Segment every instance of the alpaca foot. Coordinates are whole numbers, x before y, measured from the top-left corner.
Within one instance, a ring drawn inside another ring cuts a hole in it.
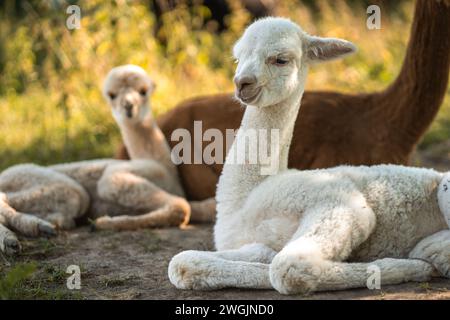
[[[20,243],[18,239],[14,237],[10,237],[12,238],[7,238],[3,239],[3,241],[0,245],[0,249],[8,255],[16,255],[21,252],[21,247]]]
[[[168,269],[168,273],[170,281],[176,288],[186,290],[207,290],[220,289],[220,287],[212,281],[211,272],[204,272],[203,268],[201,267],[204,261],[211,261],[211,258],[207,259],[201,257],[206,253],[198,251],[191,250],[185,251],[178,254],[171,259]]]
[[[114,225],[113,218],[109,216],[106,215],[95,219],[91,225],[91,230],[93,231],[100,230],[113,229],[114,227]]]
[[[41,221],[38,226],[39,230],[39,235],[46,236],[55,236],[58,234],[54,225],[48,222],[44,221]]]
[[[13,232],[3,227],[1,231],[0,248],[1,251],[8,255],[15,255],[21,252],[21,246],[19,241]]]
[[[54,236],[57,234],[55,226],[49,222],[32,215],[28,214],[21,214],[20,221],[19,225],[14,225],[15,229],[16,229],[24,235],[33,237],[44,236]]]
[[[283,259],[285,257],[275,257],[270,266],[270,281],[274,289],[276,289],[279,293],[287,295],[296,294],[306,294],[315,290],[317,286],[320,272],[317,265],[304,259],[299,260]]]

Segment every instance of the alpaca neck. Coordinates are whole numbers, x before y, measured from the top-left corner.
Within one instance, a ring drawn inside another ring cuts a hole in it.
[[[408,136],[402,138],[401,143],[406,144],[410,139],[414,143],[421,137],[435,116],[444,98],[447,87],[450,63],[450,4],[446,4],[446,1],[428,0],[417,0],[409,42],[405,58],[399,75],[392,85],[378,95],[381,101],[375,105],[384,106],[390,106],[388,110],[383,110],[384,117],[389,116],[393,129],[396,133],[401,132],[406,132]],[[391,107],[395,101],[395,108]]]
[[[131,159],[133,160],[140,159],[151,159],[157,161],[165,166],[171,172],[176,172],[176,168],[171,159],[169,146],[162,132],[155,122],[150,112],[142,121],[130,123],[131,122],[123,122],[119,123],[121,133],[123,140]]]
[[[242,207],[248,196],[253,189],[271,175],[287,170],[289,148],[291,143],[295,123],[300,106],[300,101],[303,94],[306,75],[306,70],[302,76],[301,86],[294,95],[282,102],[268,107],[261,107],[247,106],[240,127],[226,159],[218,184],[216,196],[218,214],[235,212]],[[251,135],[252,132],[263,132],[268,140],[263,140],[267,145],[267,151],[263,152],[267,157],[264,164],[258,158],[256,163],[252,162],[248,164],[249,159],[252,159],[252,152],[248,142],[248,136],[256,137],[256,142],[252,144],[258,146],[256,150],[260,150],[262,135],[259,134]],[[262,173],[267,171],[267,163],[277,164],[275,171],[271,171],[269,175]],[[272,131],[278,133],[278,141],[271,141],[271,135]],[[239,154],[245,154],[245,158],[246,164],[239,160]],[[277,148],[279,152],[274,152]]]

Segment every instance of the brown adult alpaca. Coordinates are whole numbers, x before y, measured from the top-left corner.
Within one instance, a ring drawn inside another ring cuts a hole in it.
[[[416,145],[434,118],[442,102],[447,88],[450,57],[450,1],[426,0],[417,0],[410,39],[402,68],[396,80],[383,91],[365,94],[352,95],[335,92],[305,92],[295,129],[289,157],[289,166],[298,169],[323,168],[344,164],[357,165],[364,164],[368,165],[384,163],[407,164],[410,156]],[[202,121],[203,130],[210,128],[219,128],[223,133],[227,127],[235,129],[239,127],[244,110],[233,98],[233,94],[224,94],[197,98],[184,102],[158,119],[158,123],[172,148],[177,142],[170,141],[171,132],[178,128],[186,128],[193,134],[193,120]],[[222,165],[192,164],[183,164],[178,167],[185,192],[189,199],[198,200],[214,196],[217,181],[222,169]],[[126,158],[126,151],[122,148],[117,154],[119,158]]]

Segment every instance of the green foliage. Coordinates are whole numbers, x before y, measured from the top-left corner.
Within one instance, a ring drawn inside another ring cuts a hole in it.
[[[147,1],[141,0],[90,1],[84,0],[74,1],[80,6],[82,14],[81,29],[69,31],[64,24],[68,16],[64,10],[69,2],[62,1],[7,1],[0,8],[0,109],[2,113],[0,120],[0,170],[15,163],[28,162],[46,164],[111,156],[120,138],[117,128],[101,95],[100,88],[104,76],[112,67],[127,63],[138,64],[148,71],[158,85],[153,100],[153,109],[156,114],[161,114],[181,101],[192,96],[231,91],[234,66],[231,56],[231,47],[251,19],[238,0],[229,0],[233,12],[226,17],[227,31],[218,34],[212,31],[215,27],[205,22],[212,13],[198,1],[194,7],[188,7],[181,2],[172,12],[162,15],[159,29]],[[278,14],[299,22],[310,33],[347,38],[358,45],[360,53],[350,58],[314,68],[308,81],[307,89],[329,89],[350,92],[380,90],[389,84],[398,72],[402,60],[412,17],[413,1],[401,1],[394,9],[382,12],[382,30],[368,31],[365,26],[365,7],[353,0],[351,8],[345,1],[317,1],[304,7],[298,0],[278,1]],[[450,135],[448,107],[449,93],[437,121],[425,138],[425,145],[447,139]]]

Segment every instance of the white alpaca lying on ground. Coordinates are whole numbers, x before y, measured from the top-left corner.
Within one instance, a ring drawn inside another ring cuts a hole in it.
[[[175,226],[185,223],[189,220],[191,209],[184,196],[175,165],[171,161],[170,150],[164,136],[153,119],[149,105],[149,100],[153,90],[153,83],[143,69],[132,64],[111,69],[104,84],[103,93],[111,107],[113,115],[119,126],[125,143],[133,160],[129,161],[108,159],[84,161],[45,167],[29,164],[13,166],[0,174],[0,249],[8,253],[14,253],[20,250],[20,244],[13,232],[6,228],[11,228],[27,236],[37,236],[43,234],[55,234],[55,228],[69,229],[75,226],[75,219],[87,215],[93,219],[98,218],[95,223],[96,227],[102,229],[132,229],[146,227]],[[117,216],[121,214],[128,216]]]
[[[287,169],[288,152],[309,66],[315,62],[330,60],[352,53],[355,49],[351,43],[343,40],[310,36],[289,20],[278,18],[267,18],[253,23],[234,47],[234,54],[238,61],[235,79],[237,97],[247,106],[240,129],[228,156],[219,183],[216,197],[218,214],[215,229],[216,252],[186,251],[175,256],[169,264],[169,280],[179,289],[216,289],[228,287],[251,288],[273,288],[284,294],[291,294],[322,290],[334,290],[366,286],[369,265],[377,265],[381,272],[381,285],[395,284],[407,281],[426,281],[436,272],[442,276],[450,277],[450,202],[450,173],[443,174],[432,170],[390,165],[352,167],[344,166],[329,169],[300,171]],[[279,153],[270,154],[270,158],[278,157],[280,166],[277,174],[272,176],[261,175],[262,166],[257,164],[232,164],[232,157],[241,152],[249,156],[244,139],[248,129],[279,129]]]

